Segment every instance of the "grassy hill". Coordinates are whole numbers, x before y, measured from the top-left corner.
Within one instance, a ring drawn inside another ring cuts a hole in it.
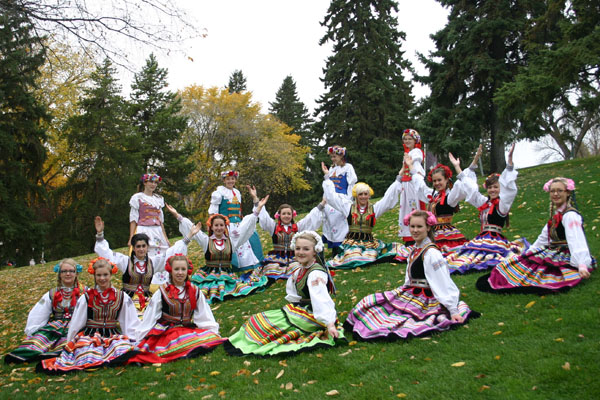
[[[355,342],[347,332],[350,345],[287,357],[259,358],[251,357],[239,358],[229,357],[220,347],[208,356],[157,366],[117,368],[52,377],[36,374],[33,365],[0,366],[1,398],[71,398],[75,395],[89,398],[194,398],[198,399],[243,398],[326,398],[328,392],[335,390],[334,398],[400,398],[415,399],[454,398],[555,398],[587,399],[600,397],[600,340],[598,334],[600,310],[596,296],[600,295],[600,277],[596,270],[590,279],[567,293],[547,296],[525,295],[497,295],[480,293],[473,287],[480,273],[454,277],[463,299],[483,316],[458,329],[427,338],[404,342],[374,343]],[[541,186],[550,178],[559,175],[574,178],[577,186],[577,202],[585,220],[588,243],[594,256],[600,256],[600,157],[551,164],[520,170],[518,180],[519,192],[512,209],[507,235],[509,239],[523,236],[533,242],[548,219],[549,200]],[[0,353],[7,353],[21,341],[28,312],[42,294],[54,284],[56,277],[51,264],[0,271]],[[360,270],[336,272],[338,294],[335,299],[340,319],[344,320],[349,310],[365,295],[402,285],[404,278],[405,264],[383,264]],[[252,313],[285,305],[285,283],[280,281],[262,293],[213,305],[213,311],[224,336],[231,335]],[[477,211],[465,203],[455,219],[457,226],[470,238],[478,233]],[[377,220],[376,235],[385,241],[396,241],[397,209]],[[202,265],[202,255],[197,244],[192,244],[189,251],[195,265]],[[262,237],[266,249],[270,247],[269,239],[263,232]],[[91,259],[92,255],[76,257],[82,263]],[[80,278],[88,284],[92,282],[87,272]]]

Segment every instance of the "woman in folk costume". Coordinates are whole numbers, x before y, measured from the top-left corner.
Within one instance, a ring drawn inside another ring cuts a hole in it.
[[[428,181],[432,182],[433,188],[427,187],[422,176],[418,172],[413,163],[411,158],[408,154],[404,159],[413,175],[413,183],[416,187],[419,198],[423,201],[427,201],[429,210],[436,216],[437,223],[434,229],[435,242],[441,251],[446,255],[469,240],[456,228],[452,224],[453,215],[459,210],[458,202],[464,200],[466,195],[463,182],[459,179],[453,186],[451,181],[452,175],[451,170],[443,164],[439,164],[430,171],[428,175]],[[404,251],[398,251],[397,261],[404,261],[408,254],[409,248]]]
[[[148,306],[145,311],[143,321],[135,332],[139,342],[136,347],[140,351],[135,356],[129,359],[127,363],[165,363],[179,359],[196,357],[211,351],[227,339],[219,337],[219,325],[216,321],[201,291],[188,280],[193,271],[193,265],[187,257],[181,254],[176,254],[168,259],[165,267],[170,277],[170,282],[161,285],[159,290],[153,295]]]
[[[596,261],[590,254],[583,228],[583,218],[576,208],[575,197],[575,184],[573,180],[562,177],[557,177],[548,181],[544,186],[544,190],[550,194],[550,218],[533,245],[522,254],[510,256],[494,267],[491,273],[480,278],[477,282],[478,290],[500,293],[546,293],[569,289],[580,283],[582,279],[589,278],[591,269],[596,268]]]
[[[448,330],[452,327],[463,324],[470,318],[478,317],[479,314],[470,310],[466,303],[459,300],[460,296],[459,290],[451,279],[444,257],[434,242],[433,229],[437,222],[435,216],[430,212],[417,210],[406,217],[405,223],[410,229],[415,242],[408,261],[404,285],[394,290],[370,295],[362,299],[350,312],[345,324],[352,329],[355,337],[361,340],[390,339],[404,339],[428,335],[436,332]]]
[[[83,269],[75,260],[68,258],[55,265],[54,270],[57,274],[57,287],[51,289],[45,293],[29,313],[25,330],[27,337],[19,347],[4,357],[5,363],[16,363],[29,362],[45,358],[57,357],[66,343],[68,326],[78,298],[88,288],[78,283],[78,274]]]
[[[205,256],[205,267],[199,270],[191,278],[191,282],[200,288],[209,303],[218,300],[222,301],[227,298],[245,296],[255,291],[264,289],[269,281],[265,276],[257,277],[249,275],[243,279],[237,276],[232,267],[232,257],[236,250],[254,233],[258,215],[268,199],[267,195],[258,203],[255,211],[244,218],[237,228],[238,232],[237,236],[229,236],[229,221],[227,217],[220,214],[214,214],[207,220],[208,235],[201,231],[193,235],[193,239],[200,245]],[[186,235],[193,225],[190,220],[181,216],[172,207],[167,206],[172,213],[177,214],[177,218],[180,223],[179,230]]]
[[[326,264],[330,268],[349,269],[391,259],[397,254],[389,252],[392,246],[374,238],[373,231],[377,218],[387,211],[392,209],[397,200],[395,193],[402,183],[397,180],[389,187],[383,198],[374,204],[369,201],[374,192],[368,184],[361,182],[354,185],[353,192],[353,201],[345,197],[336,195],[333,182],[329,178],[324,168],[325,178],[323,185],[324,195],[328,204],[347,217],[349,231],[340,247],[342,251]]]
[[[488,176],[483,185],[487,192],[487,196],[482,195],[479,191],[475,174],[475,169],[483,147],[480,145],[473,161],[468,169],[460,173],[460,160],[450,156],[451,161],[465,185],[466,201],[478,208],[481,231],[475,238],[462,246],[459,250],[448,255],[447,260],[449,268],[451,274],[456,272],[463,273],[471,271],[477,271],[490,269],[507,257],[515,253],[519,254],[530,245],[524,238],[514,242],[508,241],[502,232],[503,226],[508,225],[510,208],[517,194],[516,178],[518,174],[513,165],[513,153],[515,147],[514,143],[508,154],[507,168],[500,174],[495,173]]]
[[[333,183],[336,194],[343,198],[352,199],[352,190],[354,185],[358,180],[353,166],[348,161],[348,155],[346,148],[336,145],[328,147],[328,154],[332,162],[332,166],[328,168],[322,162],[322,168],[326,173],[328,179]],[[324,217],[323,224],[323,240],[332,251],[334,255],[338,254],[341,250],[340,246],[348,231],[348,223],[345,215],[329,205],[325,204],[323,210]]]
[[[97,232],[94,250],[99,256],[107,259],[114,263],[122,273],[123,291],[129,295],[134,301],[141,314],[143,312],[151,296],[150,284],[161,284],[165,282],[165,278],[164,269],[166,258],[176,253],[182,253],[187,254],[187,247],[190,241],[187,239],[179,240],[163,254],[152,257],[148,254],[149,244],[149,239],[147,235],[142,233],[135,234],[131,239],[131,243],[133,250],[129,257],[123,254],[112,251],[108,242],[104,238],[104,222],[98,215],[95,219],[95,227]]]
[[[148,253],[151,258],[165,253],[170,246],[164,226],[164,215],[162,210],[165,204],[163,197],[155,193],[158,184],[162,181],[161,177],[155,174],[143,174],[140,179],[139,191],[132,196],[129,202],[130,208],[130,232],[128,244],[130,244],[133,236],[137,233],[145,233],[148,237]]]
[[[291,241],[293,237],[298,231],[318,229],[322,223],[322,212],[324,205],[324,200],[317,207],[313,208],[307,216],[296,222],[295,219],[297,215],[296,210],[291,206],[287,204],[281,204],[272,219],[264,206],[258,216],[259,224],[263,230],[271,235],[273,244],[273,250],[266,255],[262,262],[262,267],[254,270],[253,276],[264,276],[273,280],[289,278],[293,270],[298,267],[298,263],[295,259],[294,251],[290,247]],[[259,198],[257,197],[256,188],[248,186],[248,190],[252,197],[254,204],[258,204]]]
[[[111,276],[118,271],[117,266],[102,257],[98,257],[90,262],[88,272],[94,276],[95,286],[84,293],[77,302],[69,327],[67,338],[67,343],[58,357],[44,360],[37,367],[38,371],[53,374],[62,374],[67,372],[109,365],[121,364],[134,354],[132,351],[136,340],[135,332],[140,322],[133,302],[127,294],[111,286]]]
[[[242,220],[242,214],[241,205],[242,199],[240,191],[234,187],[239,176],[239,172],[230,170],[220,173],[223,180],[223,185],[219,186],[212,194],[208,211],[209,215],[220,214],[228,218],[230,224],[229,229],[229,234],[231,238],[240,237],[239,226]],[[242,271],[252,269],[260,265],[263,255],[262,247],[258,234],[254,233],[245,241],[240,243],[235,252],[231,263],[235,271]]]
[[[345,340],[342,328],[338,327],[337,314],[331,296],[334,292],[333,281],[328,271],[317,260],[317,254],[323,251],[323,243],[319,235],[313,231],[302,231],[293,236],[291,246],[301,267],[295,270],[286,285],[286,300],[290,302],[281,309],[265,311],[251,316],[238,331],[225,344],[226,351],[233,355],[249,355],[269,356],[284,353],[294,353],[321,347],[334,346],[338,341]]]

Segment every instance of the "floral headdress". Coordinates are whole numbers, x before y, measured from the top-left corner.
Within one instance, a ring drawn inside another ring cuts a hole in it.
[[[293,236],[290,244],[290,248],[291,250],[295,250],[296,246],[296,239],[301,236],[306,234],[312,236],[315,240],[316,241],[315,248],[315,252],[318,253],[322,252],[324,248],[323,242],[321,236],[319,235],[314,231],[309,230],[305,230],[298,233]]]
[[[420,135],[416,130],[412,129],[406,129],[403,131],[402,138],[403,138],[406,136],[412,137],[415,140],[416,144],[420,144],[421,140]]]
[[[362,182],[357,182],[353,187],[352,192],[352,196],[356,198],[359,194],[364,192],[368,192],[370,196],[374,196],[374,192],[372,188],[366,183]]]
[[[346,152],[346,148],[335,145],[333,146],[328,147],[327,153],[330,154],[334,154],[338,155],[345,156]]]
[[[240,177],[239,176],[239,172],[234,170],[229,170],[221,172],[221,178],[224,179],[225,177],[232,176],[236,178]]]
[[[436,171],[440,169],[444,170],[444,175],[446,179],[450,180],[452,177],[452,172],[448,166],[441,164],[437,164],[435,167],[430,170],[427,176],[427,178],[428,182],[432,182],[432,174]]]
[[[484,189],[488,189],[486,182],[492,178],[496,177],[497,178],[501,177],[499,176],[501,175],[497,173],[493,173],[489,175],[488,175],[484,181],[482,185],[482,186]]]
[[[140,177],[140,181],[143,183],[148,181],[152,182],[156,182],[158,183],[162,181],[162,179],[159,175],[152,173],[154,174],[144,174]]]
[[[94,275],[95,271],[94,267],[97,262],[101,260],[103,260],[107,262],[111,267],[112,265],[111,274],[114,274],[118,272],[118,267],[114,263],[107,259],[103,257],[97,257],[89,262],[87,272],[91,274],[92,275]]]
[[[543,191],[550,192],[550,187],[552,183],[559,182],[564,184],[569,192],[571,192],[575,190],[575,184],[573,180],[568,178],[560,177],[555,177],[546,182],[543,187]]]
[[[431,212],[430,211],[418,210],[413,210],[411,213],[405,216],[403,221],[406,226],[410,225],[410,219],[413,215],[414,213],[419,212],[423,212],[427,214],[426,223],[427,225],[431,226],[435,226],[437,223],[437,219],[435,215]]]
[[[225,234],[228,235],[228,229],[230,225],[230,221],[229,218],[221,214],[212,214],[208,219],[206,223],[209,233],[212,232],[212,223],[213,219],[217,218],[217,217],[224,220],[226,225]]]
[[[188,257],[181,253],[176,253],[167,259],[165,266],[165,270],[170,273],[172,273],[172,269],[171,260],[175,257],[182,256],[180,257],[185,257],[188,264],[188,269],[187,274],[190,275],[193,273],[193,265],[191,261]]]
[[[289,209],[290,207],[292,210],[292,216],[294,219],[297,215],[297,213],[295,209],[293,209],[290,205]],[[279,211],[278,211],[274,214],[274,218],[278,220],[279,220],[280,216]],[[285,207],[283,208],[287,208],[289,207]]]

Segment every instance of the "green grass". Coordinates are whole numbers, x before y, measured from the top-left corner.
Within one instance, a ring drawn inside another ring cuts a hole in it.
[[[593,272],[591,278],[567,293],[547,296],[525,295],[497,295],[480,293],[473,286],[480,273],[454,277],[465,301],[483,316],[463,327],[424,339],[414,339],[407,342],[374,343],[354,342],[347,333],[351,345],[319,350],[290,357],[257,358],[253,357],[229,357],[220,346],[208,356],[156,366],[117,368],[52,377],[33,373],[34,365],[0,366],[1,398],[72,398],[74,394],[90,399],[103,398],[254,398],[326,398],[329,391],[338,390],[334,398],[369,399],[405,397],[409,399],[532,398],[553,398],[588,399],[600,397],[600,339],[598,335],[600,308],[598,301],[600,286],[598,272]],[[600,205],[598,185],[600,174],[600,157],[522,169],[518,180],[519,192],[513,207],[507,236],[511,239],[521,235],[533,242],[548,218],[548,195],[540,188],[551,177],[561,175],[574,178],[577,186],[578,203],[586,222],[587,239],[593,255],[598,256],[600,247]],[[0,322],[3,328],[0,334],[0,352],[4,353],[19,345],[29,309],[55,281],[51,265],[0,271]],[[349,309],[365,295],[399,286],[403,282],[405,265],[383,264],[357,271],[337,271],[336,279],[338,294],[335,300],[340,317],[344,321]],[[285,282],[279,282],[264,292],[244,298],[216,304],[212,307],[224,337],[232,334],[252,313],[285,305]],[[469,237],[476,235],[479,227],[474,208],[466,204],[455,218],[459,228]],[[385,241],[396,240],[397,211],[388,213],[377,221],[376,234]],[[189,250],[195,265],[201,264],[200,248],[194,244]],[[89,285],[90,277],[84,272],[81,277]],[[82,261],[92,259],[91,254],[77,258]],[[263,232],[260,236],[266,244],[269,238]],[[463,367],[452,367],[456,362],[464,362]]]

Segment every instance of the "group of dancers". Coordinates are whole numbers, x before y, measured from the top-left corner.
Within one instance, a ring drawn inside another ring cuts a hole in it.
[[[462,171],[459,160],[448,154],[457,179],[449,167],[439,164],[425,174],[419,132],[408,128],[402,135],[406,158],[398,175],[379,201],[372,203],[373,189],[359,180],[341,145],[327,148],[333,166],[323,166],[323,200],[299,221],[292,205],[281,204],[272,218],[265,208],[269,196],[259,199],[256,188],[247,186],[254,205],[251,214],[241,215],[241,193],[235,186],[239,174],[235,171],[222,172],[223,184],[212,194],[206,230],[178,213],[155,192],[161,178],[154,174],[142,175],[140,189],[130,200],[130,255],[113,252],[104,237],[104,223],[100,217],[95,218],[97,258],[90,262],[86,271],[94,276],[94,288],[84,287],[77,278],[83,267],[70,258],[56,264],[57,286],[45,293],[29,314],[25,330],[27,337],[21,346],[5,356],[5,362],[39,362],[36,369],[48,373],[60,373],[108,365],[162,363],[206,353],[223,343],[228,354],[265,356],[337,345],[346,340],[344,330],[350,330],[358,340],[405,339],[447,330],[480,315],[460,300],[460,293],[450,274],[478,271],[491,271],[477,280],[477,289],[492,292],[553,292],[576,286],[597,264],[590,254],[583,229],[583,220],[576,207],[574,181],[561,177],[553,178],[542,187],[550,196],[550,219],[532,246],[524,239],[509,243],[502,231],[517,193],[517,174],[512,161],[514,146],[509,150],[506,170],[487,177],[483,186],[488,195],[480,194],[474,170],[482,151],[480,146],[470,167]],[[382,262],[407,262],[404,284],[396,289],[368,295],[350,310],[342,326],[332,296],[336,293],[331,270],[362,267]],[[221,337],[210,304],[267,289],[270,282],[286,278],[286,307],[254,314],[229,338]],[[451,223],[463,200],[479,209],[480,234],[470,241]],[[399,205],[399,242],[386,243],[374,237],[373,230],[378,217]],[[165,233],[163,207],[177,219],[183,238],[171,246]],[[205,267],[195,270],[186,252],[191,241],[196,241],[204,251]],[[264,257],[256,231],[257,224],[272,237],[273,249]],[[122,290],[111,285],[112,274],[122,273]],[[324,262],[324,244],[332,249],[332,258]]]

